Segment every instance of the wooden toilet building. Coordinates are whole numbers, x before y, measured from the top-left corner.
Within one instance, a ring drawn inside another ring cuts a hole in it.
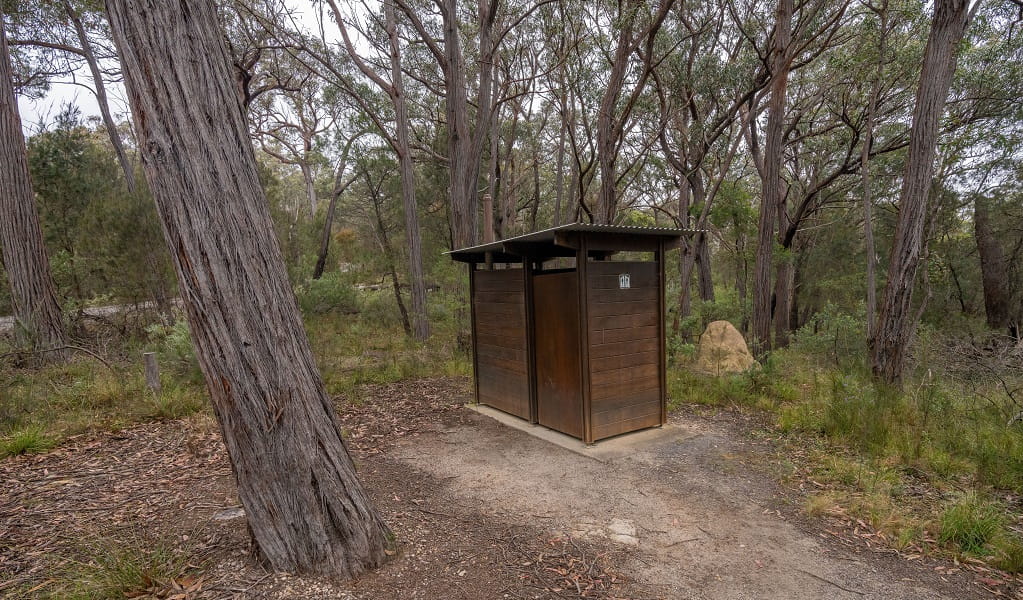
[[[664,259],[667,250],[677,247],[685,231],[676,229],[572,224],[451,252],[453,260],[469,263],[476,401],[589,442],[666,423]]]

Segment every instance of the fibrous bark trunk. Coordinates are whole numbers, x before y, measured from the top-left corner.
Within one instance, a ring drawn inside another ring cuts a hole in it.
[[[445,107],[448,138],[449,168],[449,191],[451,218],[450,228],[454,247],[459,248],[475,245],[477,239],[475,203],[479,165],[478,155],[474,156],[472,136],[469,127],[464,60],[462,54],[458,28],[457,0],[443,0],[442,5],[444,51],[446,64],[445,77]],[[477,127],[485,127],[484,122],[479,122]]]
[[[698,276],[698,288],[701,300],[707,302],[711,302],[715,300],[711,266],[711,256],[707,234],[702,232],[697,234],[697,253],[696,257]]]
[[[786,94],[789,66],[788,51],[791,35],[791,24],[793,13],[793,0],[779,0],[776,12],[776,21],[771,52],[771,88],[763,158],[764,170],[761,204],[759,214],[758,238],[754,271],[752,329],[754,352],[757,356],[762,356],[771,346],[772,301],[771,272],[774,240],[774,227],[778,208],[782,201],[784,180],[781,175]]]
[[[930,32],[925,50],[910,135],[910,144],[900,196],[898,216],[886,284],[880,305],[876,329],[869,342],[873,374],[886,383],[899,384],[903,374],[907,349],[915,329],[916,320],[911,310],[915,280],[925,247],[924,232],[940,118],[943,112],[955,67],[955,50],[963,36],[970,17],[969,5],[966,0],[936,0]]]
[[[38,355],[41,361],[61,360],[67,356],[63,350],[47,351],[66,346],[67,339],[46,253],[28,169],[25,141],[13,86],[11,62],[3,23],[0,21],[0,248],[11,292],[16,323],[15,332],[17,344],[29,350],[48,350]]]
[[[309,347],[259,180],[242,104],[234,84],[230,62],[214,4],[208,0],[109,0],[106,4],[114,40],[118,48],[145,170],[171,251],[198,361],[204,374],[237,481],[239,494],[258,553],[274,570],[351,577],[383,563],[392,537],[356,476],[355,467],[342,440],[340,427]]]
[[[991,229],[990,215],[988,200],[979,197],[974,200],[974,228],[982,278],[983,296],[987,323],[992,328],[1001,329],[1008,327],[1010,308],[1009,303],[1007,263],[1001,245]]]

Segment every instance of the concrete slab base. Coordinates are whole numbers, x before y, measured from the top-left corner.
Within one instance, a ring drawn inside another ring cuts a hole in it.
[[[687,431],[671,424],[624,434],[599,441],[589,446],[578,439],[538,424],[534,424],[515,416],[482,404],[468,403],[465,407],[478,413],[493,419],[511,428],[516,429],[580,455],[605,463],[630,456],[638,452],[647,452],[653,447],[674,442],[685,436]]]

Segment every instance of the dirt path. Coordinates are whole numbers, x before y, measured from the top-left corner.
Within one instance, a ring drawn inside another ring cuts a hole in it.
[[[777,486],[747,466],[742,458],[757,449],[702,419],[672,418],[673,434],[661,436],[659,440],[603,462],[564,449],[499,424],[486,416],[477,416],[471,424],[401,446],[401,459],[440,478],[454,478],[457,490],[471,503],[478,503],[493,511],[520,516],[574,537],[608,539],[630,550],[626,562],[620,566],[646,593],[665,598],[745,599],[845,598],[910,599],[968,597],[960,582],[950,585],[926,570],[910,568],[902,561],[839,548],[789,522],[778,506]]]
[[[266,573],[248,553],[246,526],[214,420],[206,416],[75,438],[51,453],[0,460],[0,598],[72,597],[76,583],[103,571],[117,556],[145,554],[159,547],[180,558],[169,573],[149,581],[145,597],[193,599],[261,598],[428,599],[626,598],[630,599],[857,598],[983,598],[983,589],[965,572],[938,575],[934,563],[910,562],[831,535],[799,516],[798,501],[765,474],[772,448],[744,433],[750,426],[692,415],[677,415],[664,436],[612,456],[584,457],[463,408],[468,385],[461,379],[435,379],[363,388],[356,402],[343,404],[341,418],[362,479],[402,545],[399,554],[382,568],[352,583]]]

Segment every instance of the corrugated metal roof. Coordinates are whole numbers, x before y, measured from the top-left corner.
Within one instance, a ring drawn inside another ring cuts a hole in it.
[[[602,233],[640,235],[647,236],[677,237],[698,233],[698,230],[688,229],[596,224],[572,223],[554,227],[485,244],[453,250],[448,253],[500,251],[505,243],[512,242],[532,242],[553,241],[556,232],[598,232]]]
[[[496,255],[522,255],[519,253],[509,249],[526,245],[535,246],[549,245],[555,247],[556,235],[564,233],[595,233],[621,235],[623,239],[657,237],[675,240],[684,236],[698,233],[698,230],[672,228],[572,223],[475,246],[454,250],[446,253],[456,260],[462,260],[473,255],[492,253]]]

